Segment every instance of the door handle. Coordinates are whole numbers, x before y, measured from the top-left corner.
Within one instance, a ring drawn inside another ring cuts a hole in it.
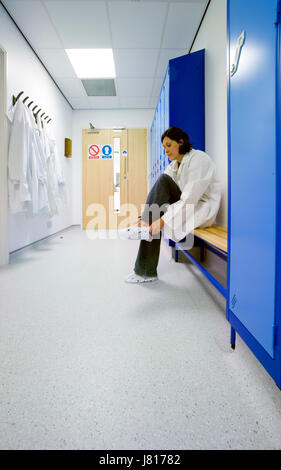
[[[237,41],[234,63],[231,66],[231,68],[230,73],[231,77],[235,74],[238,68],[239,61],[243,45],[244,45],[245,41],[245,31],[243,31],[239,37]]]

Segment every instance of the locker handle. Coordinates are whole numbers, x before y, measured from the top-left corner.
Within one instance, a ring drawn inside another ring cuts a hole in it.
[[[231,77],[235,74],[238,68],[239,61],[243,45],[244,45],[245,41],[245,31],[243,31],[239,37],[237,41],[234,63],[232,64],[230,72]]]

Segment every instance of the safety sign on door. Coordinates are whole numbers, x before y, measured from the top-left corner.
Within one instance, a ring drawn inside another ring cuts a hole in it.
[[[113,158],[112,153],[112,147],[109,145],[104,145],[102,148],[102,159],[111,159]]]
[[[100,146],[95,144],[91,145],[88,145],[88,159],[91,160],[96,160],[100,159]]]

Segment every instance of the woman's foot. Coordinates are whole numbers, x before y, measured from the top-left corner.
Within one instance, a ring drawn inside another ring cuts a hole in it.
[[[125,280],[126,283],[139,283],[152,282],[158,280],[158,276],[154,277],[141,276],[137,274],[134,272],[132,272]]]

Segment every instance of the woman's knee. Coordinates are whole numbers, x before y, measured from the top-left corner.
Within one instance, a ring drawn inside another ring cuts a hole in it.
[[[164,174],[161,174],[158,178],[157,182],[158,184],[167,185],[172,184],[170,183],[174,181],[173,180],[169,175],[162,173]]]
[[[164,173],[163,173],[159,176],[158,180],[164,181],[168,181],[172,180],[173,181],[171,177],[168,175]]]

